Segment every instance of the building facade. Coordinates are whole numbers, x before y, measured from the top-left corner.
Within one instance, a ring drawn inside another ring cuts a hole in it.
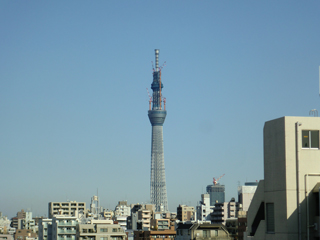
[[[79,221],[77,217],[60,215],[57,215],[52,218],[52,240],[76,240],[77,226],[79,223]]]
[[[218,183],[214,185],[208,185],[206,188],[206,190],[210,197],[210,205],[213,206],[214,206],[216,202],[221,203],[225,202],[225,185],[221,185]]]
[[[38,236],[39,240],[52,240],[52,219],[40,219],[38,226],[39,231],[38,232]]]
[[[84,202],[68,201],[70,202],[49,202],[48,205],[48,214],[49,218],[53,218],[54,215],[62,214],[66,216],[75,216],[76,211],[80,212],[84,212],[86,209],[86,203]]]
[[[319,211],[320,161],[319,141],[320,121],[319,117],[284,117],[264,123],[264,180],[260,181],[258,187],[250,205],[247,216],[247,239],[285,240],[312,239],[318,239],[320,235],[319,232]]]
[[[93,220],[88,224],[79,224],[77,227],[77,240],[126,240],[127,236],[123,229],[122,229],[120,225],[116,224],[112,224],[112,221],[108,220]],[[110,221],[107,224],[106,221]]]
[[[200,204],[196,207],[197,215],[197,220],[200,221],[211,221],[211,215],[210,215],[213,211],[214,206],[211,206],[210,203],[210,195],[208,194],[201,194],[201,199]]]
[[[258,185],[258,182],[246,182],[244,186],[239,186],[238,189],[238,201],[241,205],[242,203],[242,210],[247,212],[249,207],[255,192]]]
[[[213,239],[220,240],[229,240],[233,239],[229,236],[229,233],[225,227],[221,224],[199,223],[178,223],[176,229],[176,236],[175,240],[215,240]]]
[[[176,235],[176,231],[172,230],[164,230],[160,231],[134,231],[134,240],[170,240],[174,240]]]
[[[181,221],[188,221],[195,220],[195,211],[194,207],[183,205],[178,204],[180,205],[177,208],[177,219]]]
[[[211,219],[212,223],[220,223],[225,225],[227,220],[228,219],[233,218],[237,218],[238,216],[239,207],[239,203],[234,201],[236,200],[233,198],[228,202],[220,203],[216,203],[214,207],[214,211],[211,214]]]

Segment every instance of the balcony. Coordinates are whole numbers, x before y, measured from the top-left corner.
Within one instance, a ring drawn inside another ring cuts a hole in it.
[[[58,234],[76,234],[76,229],[72,230],[66,230],[58,229]]]
[[[60,237],[62,236],[58,236],[57,239],[58,240],[74,240],[77,238],[74,236],[66,236]]]
[[[60,221],[58,224],[58,226],[76,226],[76,222],[74,221],[69,221],[63,222],[65,221]]]

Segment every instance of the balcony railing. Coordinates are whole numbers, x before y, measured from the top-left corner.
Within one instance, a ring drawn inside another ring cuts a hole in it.
[[[76,226],[76,222],[59,222],[58,225],[61,226]]]
[[[76,229],[72,230],[63,230],[59,229],[58,232],[58,234],[76,234]]]

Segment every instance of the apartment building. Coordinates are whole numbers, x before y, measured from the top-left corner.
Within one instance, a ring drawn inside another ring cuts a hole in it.
[[[39,240],[52,240],[52,219],[41,219],[39,220],[38,229],[38,236]]]
[[[131,208],[132,207],[128,206],[127,201],[119,201],[116,207],[115,206],[115,210],[114,212],[115,216],[130,216],[131,212]]]
[[[236,200],[233,198],[229,201],[231,202],[217,203],[215,205],[214,210],[211,214],[211,219],[212,223],[219,223],[225,225],[228,218],[237,218],[238,216],[239,207],[239,203],[234,201]]]
[[[74,216],[76,211],[80,212],[84,212],[86,209],[86,203],[84,202],[68,201],[70,202],[49,202],[48,205],[48,214],[49,218],[53,218],[54,215],[62,214],[66,216]]]
[[[211,206],[210,203],[210,195],[208,194],[201,194],[201,199],[200,204],[196,207],[197,215],[197,220],[202,221],[209,221],[211,220],[211,216],[210,215],[213,211],[214,206]]]
[[[177,224],[176,231],[176,235],[175,240],[231,240],[232,238],[230,237],[228,232],[226,228],[221,224],[199,223],[193,223],[189,222],[183,223],[181,222]]]
[[[127,236],[125,232],[122,227],[118,224],[113,224],[113,221],[109,220],[92,220],[87,224],[79,224],[77,227],[77,240],[126,240]]]
[[[138,226],[138,229],[146,230],[150,230],[152,216],[153,214],[151,210],[145,209],[140,209],[138,212],[138,223],[140,226],[140,227]]]
[[[194,207],[185,205],[178,204],[180,205],[177,208],[177,219],[181,221],[188,221],[195,220],[195,211]]]
[[[17,229],[15,234],[14,235],[14,240],[29,240],[38,238],[38,237],[37,233],[35,233],[30,229]]]
[[[55,215],[52,219],[52,240],[76,240],[77,226],[79,223],[79,221],[77,217],[71,216],[59,215]]]
[[[134,240],[170,240],[174,240],[176,235],[176,231],[172,230],[161,230],[157,231],[134,231]]]

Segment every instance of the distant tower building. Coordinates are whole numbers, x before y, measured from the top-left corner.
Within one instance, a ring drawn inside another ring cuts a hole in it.
[[[207,192],[210,196],[210,205],[213,206],[214,206],[216,202],[221,203],[225,202],[225,185],[221,185],[218,183],[215,185],[208,185],[206,189]]]
[[[155,68],[153,72],[153,81],[151,85],[151,89],[153,90],[152,101],[152,110],[151,107],[151,99],[150,102],[148,114],[152,127],[151,162],[151,171],[150,188],[150,192],[151,204],[155,204],[155,212],[164,212],[168,211],[168,206],[166,185],[165,174],[164,155],[163,144],[163,125],[167,113],[164,104],[164,109],[162,109],[162,91],[163,85],[161,81],[161,68],[159,68],[159,49],[155,49]]]
[[[244,186],[239,186],[238,189],[238,202],[242,204],[242,207],[243,211],[248,211],[248,209],[258,185],[258,182],[246,182]]]
[[[220,183],[218,183],[218,179],[219,181],[224,175],[223,173],[223,175],[218,178],[219,179],[213,178],[213,185],[208,185],[206,189],[206,191],[210,196],[210,205],[213,206],[218,202],[218,203],[222,203],[225,202],[225,187],[224,185],[220,185]]]

